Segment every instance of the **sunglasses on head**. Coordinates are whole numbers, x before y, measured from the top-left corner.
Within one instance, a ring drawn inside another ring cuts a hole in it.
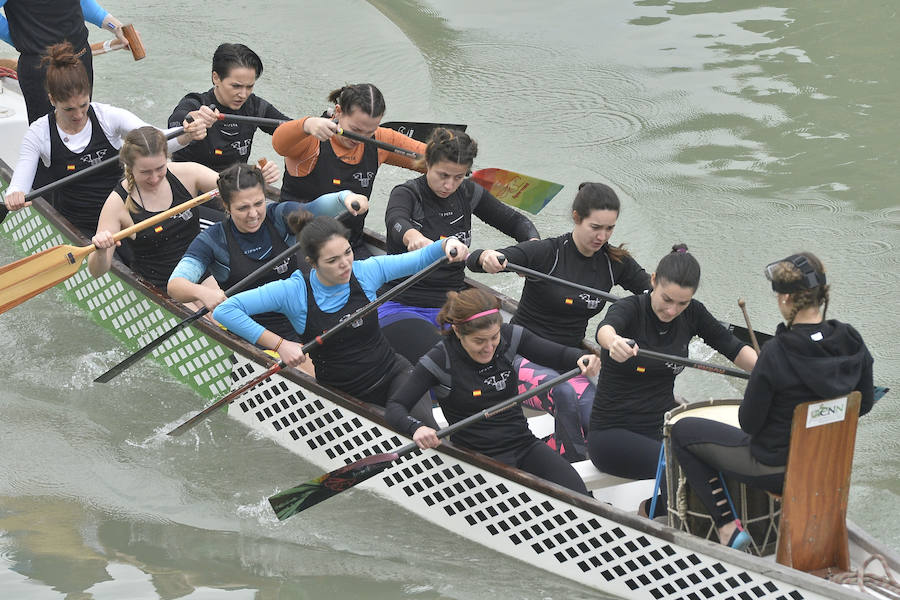
[[[813,266],[805,256],[799,254],[795,254],[785,258],[766,265],[765,272],[767,278],[772,284],[773,291],[780,293],[791,293],[807,289],[812,289],[826,284],[826,278],[824,273],[817,272]],[[775,270],[777,266],[784,263],[790,263],[795,268],[800,270],[802,276],[799,280],[787,282],[775,281]]]

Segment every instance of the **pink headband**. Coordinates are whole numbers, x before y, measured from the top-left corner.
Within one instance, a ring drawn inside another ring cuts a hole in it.
[[[478,318],[499,312],[499,309],[496,308],[477,313],[459,322],[463,323],[471,321]]]

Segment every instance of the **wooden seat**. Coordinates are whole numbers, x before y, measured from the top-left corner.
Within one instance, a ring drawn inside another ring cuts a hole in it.
[[[848,535],[846,521],[851,471],[861,395],[858,391],[834,400],[807,402],[796,407],[793,418],[789,454],[782,497],[782,509],[776,555],[777,563],[808,572],[836,569],[846,571],[850,568]]]

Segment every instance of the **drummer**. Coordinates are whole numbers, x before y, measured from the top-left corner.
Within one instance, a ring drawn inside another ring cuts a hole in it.
[[[616,476],[634,479],[655,478],[660,453],[664,413],[676,406],[673,391],[675,377],[684,369],[658,360],[637,358],[638,349],[644,349],[686,357],[691,339],[698,335],[709,345],[748,372],[756,362],[756,352],[738,340],[713,317],[702,303],[693,299],[700,282],[700,265],[684,244],[677,244],[659,263],[651,278],[652,292],[624,298],[611,305],[598,327],[596,338],[602,349],[602,364],[591,416],[588,448],[590,459],[599,470]],[[647,514],[651,498],[639,507],[639,514]],[[658,504],[655,517],[665,513],[663,502]]]
[[[850,325],[825,318],[829,300],[829,288],[821,261],[813,253],[802,252],[770,264],[766,269],[784,323],[779,324],[774,338],[766,344],[750,377],[739,412],[740,429],[718,422],[700,418],[683,418],[671,428],[671,443],[675,455],[690,484],[714,520],[721,543],[736,548],[745,548],[751,541],[748,533],[739,528],[729,502],[724,498],[718,473],[777,494],[782,493],[794,408],[804,402],[835,398],[856,390],[861,391],[860,416],[870,411],[874,402],[873,387],[873,359],[858,332]]]

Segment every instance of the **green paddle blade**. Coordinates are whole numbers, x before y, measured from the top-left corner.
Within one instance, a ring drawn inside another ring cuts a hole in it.
[[[340,493],[376,475],[386,469],[400,456],[396,453],[389,453],[370,456],[287,490],[278,493],[268,498],[269,503],[279,520],[284,520]]]
[[[472,174],[472,179],[501,201],[517,208],[536,214],[564,187],[559,184],[514,172],[495,168],[487,168],[476,171]]]

